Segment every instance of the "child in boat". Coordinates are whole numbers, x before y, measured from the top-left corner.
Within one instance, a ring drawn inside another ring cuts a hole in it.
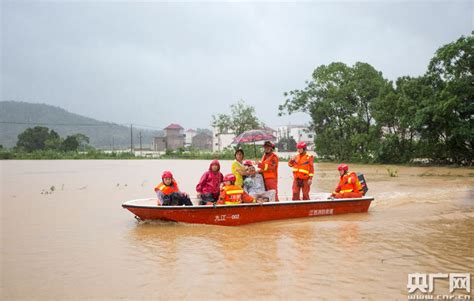
[[[363,196],[365,192],[363,190],[357,175],[355,172],[349,172],[349,166],[343,163],[338,166],[338,170],[340,175],[340,180],[338,185],[334,191],[331,196],[335,198],[359,198]]]
[[[227,204],[225,205],[234,204],[247,203],[251,203],[255,202],[255,199],[244,191],[241,186],[235,185],[236,178],[234,174],[227,174],[224,178],[224,185],[221,190],[219,198],[216,204]]]
[[[213,160],[209,166],[209,170],[204,173],[196,187],[197,194],[197,198],[201,199],[199,205],[205,205],[209,203],[214,203],[219,199],[220,186],[223,181],[223,176],[220,170],[220,164],[218,160]]]
[[[272,189],[272,190],[265,191],[265,186],[263,176],[259,173],[257,173],[252,161],[245,161],[244,163],[246,167],[249,174],[244,181],[244,186],[243,184],[244,189],[248,194],[257,199],[257,201],[264,201],[266,202],[271,201],[275,201],[275,195],[276,191]]]
[[[193,205],[187,193],[180,191],[177,183],[174,179],[172,173],[169,171],[164,171],[162,175],[162,182],[154,188],[158,198],[158,205],[167,206],[178,206],[176,205],[183,206],[181,205],[189,206]]]

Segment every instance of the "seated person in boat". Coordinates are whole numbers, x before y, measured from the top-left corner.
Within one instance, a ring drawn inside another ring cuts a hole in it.
[[[209,166],[209,170],[204,173],[196,187],[197,197],[201,199],[199,203],[200,205],[213,204],[218,200],[219,196],[221,183],[223,182],[223,176],[220,170],[220,164],[218,160],[213,160]]]
[[[154,189],[157,194],[158,200],[158,205],[169,206],[183,206],[181,205],[189,206],[193,205],[187,193],[180,191],[177,183],[174,179],[172,173],[169,171],[164,171],[162,175],[162,182],[158,185]]]
[[[340,175],[340,180],[338,185],[334,191],[331,196],[335,198],[359,198],[363,196],[364,192],[361,185],[357,175],[355,172],[349,172],[349,166],[343,163],[338,166],[338,170]]]
[[[224,185],[221,189],[219,199],[216,204],[224,204],[228,205],[244,203],[251,203],[256,202],[254,198],[246,193],[240,186],[235,185],[236,177],[232,174],[227,174],[224,178]]]
[[[271,201],[271,202],[275,201],[275,195],[276,191],[272,189],[267,191],[265,190],[265,186],[263,176],[259,173],[256,172],[256,168],[253,165],[251,161],[245,161],[244,164],[246,165],[247,171],[249,175],[245,178],[244,183],[244,189],[250,196],[254,197],[258,201],[266,202]]]
[[[242,187],[244,178],[245,177],[249,175],[243,162],[244,162],[244,151],[241,149],[237,149],[234,154],[235,160],[232,164],[231,168],[232,172],[236,177],[236,180],[235,185],[240,186]]]

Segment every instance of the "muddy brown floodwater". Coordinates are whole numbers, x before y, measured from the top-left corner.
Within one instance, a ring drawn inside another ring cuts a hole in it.
[[[164,169],[172,170],[182,190],[194,193],[194,188],[203,171],[208,168],[209,161],[160,160],[98,161],[1,161],[1,300],[33,299],[37,300],[130,299],[177,300],[240,299],[407,300],[407,278],[409,273],[474,273],[474,170],[458,168],[424,168],[389,166],[398,171],[398,177],[390,177],[384,165],[353,165],[350,169],[364,172],[370,189],[369,195],[376,197],[368,213],[286,220],[230,227],[153,222],[139,223],[121,205],[125,200],[154,197],[153,189]],[[312,192],[330,192],[337,182],[336,164],[317,164]],[[280,167],[280,194],[290,194],[291,170],[283,162]],[[449,294],[448,280],[437,279],[435,293]],[[230,172],[230,161],[222,161],[223,172]]]

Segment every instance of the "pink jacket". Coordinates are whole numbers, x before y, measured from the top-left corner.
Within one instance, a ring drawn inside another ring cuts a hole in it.
[[[223,181],[223,176],[220,170],[220,164],[218,160],[213,160],[209,166],[209,170],[204,173],[196,187],[196,192],[203,194],[213,194],[214,198],[218,196],[220,192],[220,185]],[[217,172],[213,172],[211,168],[214,163],[219,167]]]

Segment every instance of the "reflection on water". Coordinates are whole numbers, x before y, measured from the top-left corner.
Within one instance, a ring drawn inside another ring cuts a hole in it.
[[[179,224],[167,222],[136,222],[130,213],[119,206],[125,200],[153,196],[153,190],[163,169],[172,169],[182,189],[192,193],[201,173],[208,168],[208,161],[2,161],[2,202],[1,289],[2,299],[188,299],[343,299],[406,300],[407,274],[418,272],[431,273],[474,272],[474,218],[472,170],[466,169],[397,167],[399,176],[391,179],[383,166],[353,166],[365,173],[371,193],[376,198],[368,213],[269,222],[236,227]],[[336,164],[317,164],[313,192],[331,191],[337,182]],[[287,195],[291,186],[291,171],[282,164],[280,168],[280,191]],[[447,282],[439,282],[440,293],[448,293]],[[230,170],[230,162],[221,162],[225,173]],[[58,188],[46,194],[40,192],[49,191],[51,186]]]

